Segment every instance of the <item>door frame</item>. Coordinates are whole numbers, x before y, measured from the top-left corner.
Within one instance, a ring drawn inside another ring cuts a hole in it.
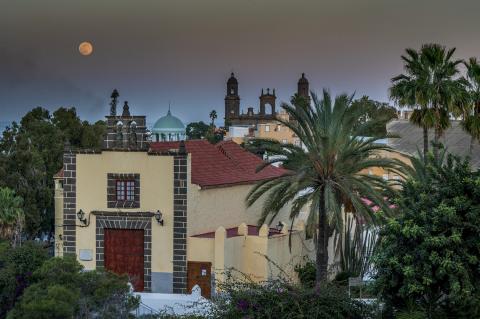
[[[195,265],[204,264],[208,264],[207,270],[210,274],[209,287],[210,290],[208,296],[206,296],[206,298],[210,298],[212,294],[212,289],[213,285],[212,283],[213,279],[212,262],[202,261],[187,261],[187,293],[191,293],[191,289],[192,289],[194,285],[190,286],[189,273],[190,265],[195,264]]]
[[[151,292],[151,275],[152,237],[152,228],[151,224],[153,213],[147,212],[135,212],[135,216],[129,215],[125,212],[95,212],[96,220],[96,269],[105,269],[104,258],[104,228],[117,229],[144,229],[144,292]]]

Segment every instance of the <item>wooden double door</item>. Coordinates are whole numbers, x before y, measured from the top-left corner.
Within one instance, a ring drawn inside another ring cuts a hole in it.
[[[133,286],[135,291],[144,291],[144,230],[130,229],[104,229],[104,265],[107,270],[120,274],[127,274]]]
[[[211,298],[211,266],[212,266],[210,262],[201,262],[189,261],[187,267],[187,289],[190,294],[192,289],[197,284],[201,289],[201,293],[203,297],[207,298]]]

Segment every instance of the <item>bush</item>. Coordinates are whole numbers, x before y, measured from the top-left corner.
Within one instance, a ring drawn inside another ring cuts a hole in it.
[[[130,312],[138,307],[139,300],[130,294],[126,277],[103,271],[83,271],[83,267],[72,257],[67,256],[63,258],[53,258],[47,261],[33,273],[32,279],[33,285],[29,286],[12,311],[8,313],[8,319],[47,318],[93,318],[118,319],[130,317]]]
[[[219,318],[304,318],[329,318],[333,319],[354,318],[368,318],[372,315],[371,308],[359,302],[349,298],[344,288],[331,284],[326,283],[316,288],[310,288],[293,284],[283,280],[278,280],[261,283],[257,283],[247,280],[235,280],[230,277],[225,283],[219,284],[223,294],[215,299],[214,312],[214,317]]]
[[[13,308],[18,299],[24,291],[32,282],[32,275],[35,270],[41,266],[48,257],[47,252],[42,246],[32,242],[25,242],[21,247],[12,248],[8,243],[2,243],[0,249],[0,318],[4,318],[9,310]]]
[[[480,172],[472,172],[468,162],[449,156],[444,164],[437,163],[430,157],[426,166],[421,162],[416,161],[417,174],[405,183],[397,203],[402,214],[398,217],[389,221],[382,231],[380,245],[375,256],[375,264],[378,271],[376,278],[376,285],[392,314],[396,311],[410,308],[414,309],[418,318],[423,311],[429,318],[480,318],[480,279],[478,272],[480,265],[480,228],[478,224],[480,217]]]
[[[298,265],[295,267],[295,271],[297,274],[301,284],[305,287],[313,288],[315,286],[316,278],[316,265],[313,261],[309,260],[303,265]]]

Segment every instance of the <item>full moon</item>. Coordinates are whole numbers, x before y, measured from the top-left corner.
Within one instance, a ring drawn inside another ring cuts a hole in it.
[[[93,51],[93,47],[91,43],[89,42],[83,42],[79,45],[78,49],[80,53],[81,54],[85,56],[91,55]]]

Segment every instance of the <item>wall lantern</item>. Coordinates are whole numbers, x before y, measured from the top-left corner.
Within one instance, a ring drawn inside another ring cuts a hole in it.
[[[77,213],[77,217],[82,224],[87,225],[87,219],[85,218],[85,214],[83,210],[81,208]]]
[[[155,218],[159,225],[164,226],[164,222],[162,213],[159,211],[161,210],[157,210],[157,211],[154,215]]]
[[[279,232],[281,232],[284,226],[283,222],[279,221],[279,222],[276,227],[276,230]]]

